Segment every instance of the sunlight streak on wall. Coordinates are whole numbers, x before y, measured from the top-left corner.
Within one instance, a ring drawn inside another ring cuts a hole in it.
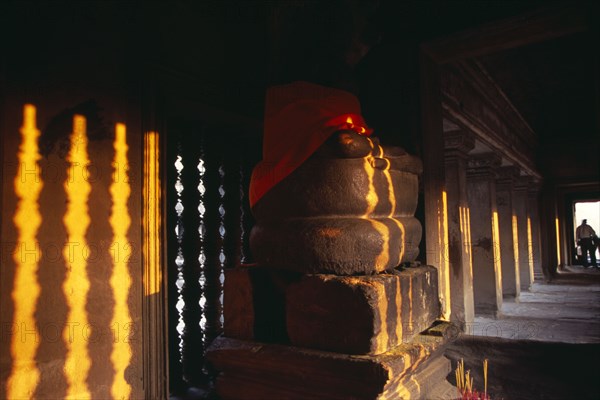
[[[442,243],[440,243],[440,253],[439,257],[440,263],[438,271],[439,271],[439,288],[441,308],[442,318],[445,320],[449,320],[451,311],[450,276],[449,249],[448,222],[448,216],[447,193],[444,189],[442,193],[442,201],[441,208],[438,208],[440,213],[438,216],[438,230]]]
[[[390,171],[390,163],[388,159],[386,159],[388,165],[382,171],[387,181],[388,187],[388,199],[391,205],[390,212],[388,216],[398,227],[401,232],[401,237],[402,241],[398,259],[396,264],[400,264],[404,256],[406,245],[406,237],[404,225],[398,220],[394,218],[395,213],[396,211],[397,203],[394,190],[393,183]],[[380,157],[384,158],[384,149],[379,145]]]
[[[382,239],[382,249],[380,253],[377,257],[375,261],[376,269],[378,271],[384,270],[387,266],[389,262],[389,228],[383,223],[374,219],[368,219],[375,230],[381,235]]]
[[[408,280],[409,284],[408,295],[408,305],[409,309],[408,324],[408,329],[411,333],[413,330],[413,303],[414,305],[413,298],[413,276],[411,273]]]
[[[36,126],[36,107],[28,104],[24,106],[23,124],[20,130],[21,138],[21,144],[18,155],[18,167],[14,182],[15,192],[19,199],[13,220],[18,231],[18,241],[13,256],[15,264],[15,277],[12,295],[14,306],[14,313],[13,322],[21,331],[21,335],[15,334],[11,336],[11,346],[12,368],[7,384],[7,399],[27,399],[32,398],[39,379],[40,374],[35,363],[35,357],[38,346],[39,336],[35,319],[35,308],[40,292],[40,288],[37,277],[40,252],[36,240],[37,232],[42,220],[39,210],[38,200],[43,184],[38,163],[40,157],[37,141],[40,133]],[[23,336],[23,332],[27,332],[27,336]]]
[[[470,218],[470,207],[460,206],[459,209],[462,243],[467,264],[466,269],[463,274],[463,280],[465,312],[465,317],[467,320],[474,318],[474,300],[473,277],[473,261],[471,244],[472,244],[470,225],[471,227]],[[463,267],[464,265],[464,260],[463,261]]]
[[[144,258],[144,296],[150,296],[161,292],[162,279],[161,268],[161,194],[159,137],[156,132],[147,132],[144,137],[144,186],[143,190],[144,208],[143,228],[144,240],[143,254]]]
[[[129,339],[133,327],[129,307],[127,303],[131,284],[131,279],[128,268],[128,260],[118,252],[112,252],[113,264],[113,270],[110,282],[115,302],[113,317],[111,323],[111,327],[118,327],[118,334],[113,343],[111,358],[115,372],[111,392],[114,399],[128,399],[132,390],[125,378],[125,371],[131,359],[131,350]],[[127,235],[131,222],[127,203],[130,196],[131,190],[127,174],[115,176],[110,188],[112,203],[111,215],[109,221],[113,234],[113,242],[121,249],[130,249],[131,245],[128,240]],[[113,164],[116,171],[129,171],[129,166],[127,156],[128,146],[126,140],[126,128],[124,124],[118,123],[115,130],[114,148],[115,152]]]
[[[462,239],[462,241],[464,252],[467,258],[468,267],[467,274],[467,279],[468,285],[472,292],[473,272],[473,265],[471,249],[471,242],[470,219],[470,211],[469,207],[459,206],[459,215]]]
[[[470,210],[468,207],[460,206],[459,208],[459,212],[460,226],[463,244],[464,251],[468,256],[468,262],[472,267],[471,244],[470,217]]]
[[[380,331],[378,336],[378,332],[374,332],[376,341],[374,353],[379,354],[384,352],[387,350],[389,341],[388,328],[387,322],[388,306],[389,299],[386,296],[385,288],[383,282],[374,282],[374,288],[378,293],[378,298],[380,299],[377,304],[379,310],[380,326]]]
[[[557,265],[561,265],[561,254],[560,249],[561,245],[560,238],[559,221],[558,217],[556,218],[555,219],[556,247],[557,259]]]
[[[374,183],[374,177],[375,171],[372,162],[373,156],[368,156],[364,158],[364,168],[368,178],[368,191],[366,195],[367,207],[363,216],[364,218],[368,218],[374,211],[376,207],[379,200]],[[367,138],[373,150],[374,145],[371,140]]]
[[[86,269],[87,265],[85,258],[81,249],[86,248],[86,234],[90,221],[88,210],[88,198],[92,187],[81,172],[81,168],[86,168],[89,164],[87,149],[86,120],[83,116],[75,115],[73,119],[73,131],[70,138],[70,148],[67,160],[69,164],[67,178],[64,186],[67,197],[67,210],[63,220],[67,231],[67,242],[63,250],[63,255],[67,264],[66,278],[63,285],[63,290],[68,306],[67,323],[63,332],[63,339],[66,345],[67,351],[65,363],[65,374],[68,382],[67,399],[85,399],[91,396],[86,382],[91,363],[88,352],[87,341],[82,333],[82,329],[88,326],[88,318],[85,306],[90,285]]]
[[[370,222],[373,227],[382,236],[382,250],[375,261],[375,269],[379,271],[385,269],[389,261],[389,228],[384,224],[369,217],[374,212],[379,200],[374,183],[375,168],[372,164],[373,156],[367,156],[364,160],[364,168],[368,178],[368,191],[366,196],[367,208],[363,216],[366,219]],[[372,149],[374,149],[374,144],[371,140],[367,138],[370,144]]]
[[[515,284],[517,288],[520,288],[520,271],[521,265],[520,261],[519,246],[518,222],[518,217],[514,214],[512,217],[512,231],[513,245],[515,272]]]
[[[529,272],[530,282],[533,282],[534,278],[534,264],[533,243],[532,232],[531,221],[530,217],[527,217],[527,233],[528,255],[528,266]]]
[[[402,310],[403,300],[401,289],[401,283],[400,279],[396,279],[396,295],[395,302],[397,311],[398,310]],[[403,336],[403,330],[404,328],[402,323],[397,322],[396,325],[396,337],[398,338],[402,338]],[[412,304],[410,304],[411,309],[412,308]]]
[[[496,293],[498,300],[498,304],[500,307],[502,300],[502,276],[501,253],[501,248],[499,228],[499,219],[497,211],[493,211],[492,218],[492,237],[493,259],[494,268],[496,279]]]

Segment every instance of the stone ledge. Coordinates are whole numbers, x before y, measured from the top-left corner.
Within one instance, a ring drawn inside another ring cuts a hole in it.
[[[401,345],[386,353],[374,356],[365,355],[359,356],[280,345],[263,343],[220,337],[211,344],[206,355],[209,362],[219,373],[216,384],[217,394],[223,399],[299,399],[316,398],[339,399],[426,398],[428,392],[443,382],[450,369],[449,363],[443,357],[443,352],[451,334],[444,331],[453,331],[453,325],[443,322],[436,325],[436,333],[430,335],[427,331],[414,337],[412,341]]]

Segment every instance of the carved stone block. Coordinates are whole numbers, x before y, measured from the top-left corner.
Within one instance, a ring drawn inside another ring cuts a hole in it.
[[[445,376],[450,372],[450,364],[443,356],[444,348],[456,331],[451,324],[441,323],[433,329],[418,335],[411,341],[383,354],[375,356],[358,356],[287,346],[254,342],[220,337],[213,342],[207,352],[207,359],[219,373],[216,382],[216,392],[221,399],[290,399],[398,399],[435,398],[435,389],[446,382]]]
[[[285,290],[290,283],[299,279],[298,275],[287,271],[253,267],[239,267],[225,270],[224,297],[224,335],[228,337],[250,340],[259,340],[275,342],[288,342],[285,320]]]
[[[437,284],[437,271],[432,266],[416,267],[394,274],[382,274],[356,277],[327,275],[311,275],[303,277],[299,282],[290,284],[286,293],[286,309],[287,331],[292,345],[352,354],[379,354],[410,340],[431,325],[440,315]]]
[[[287,269],[308,273],[330,273],[340,275],[350,275],[360,273],[378,273],[396,267],[402,262],[414,260],[418,254],[418,245],[421,235],[421,224],[413,217],[362,218],[320,217],[318,218],[303,218],[284,220],[277,223],[265,223],[256,225],[252,232],[253,254],[261,266]]]
[[[336,134],[298,168],[264,195],[252,209],[257,221],[251,233],[250,246],[257,263],[262,266],[287,269],[309,273],[331,273],[341,275],[375,273],[394,268],[403,262],[413,261],[417,256],[422,232],[420,222],[413,217],[417,205],[418,191],[418,176],[422,169],[421,161],[398,148],[384,148],[375,140],[353,133],[341,132]]]

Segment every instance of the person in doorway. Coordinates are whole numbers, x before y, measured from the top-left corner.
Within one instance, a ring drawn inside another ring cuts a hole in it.
[[[590,258],[591,266],[593,267],[597,266],[595,253],[598,242],[598,238],[595,232],[591,226],[587,225],[587,219],[583,219],[581,225],[577,227],[576,234],[577,244],[581,247],[582,251],[583,266],[586,268],[589,266],[588,261],[588,252]]]

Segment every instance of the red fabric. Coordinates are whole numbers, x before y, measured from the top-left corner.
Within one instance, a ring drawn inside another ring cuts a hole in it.
[[[361,115],[359,100],[352,94],[342,90],[318,85],[307,82],[296,82],[271,88],[267,91],[264,124],[263,159],[255,168],[251,177],[249,198],[251,207],[273,187],[297,168],[317,150],[327,139],[330,135],[339,130],[349,129],[363,135],[370,135],[372,130],[368,128]]]

